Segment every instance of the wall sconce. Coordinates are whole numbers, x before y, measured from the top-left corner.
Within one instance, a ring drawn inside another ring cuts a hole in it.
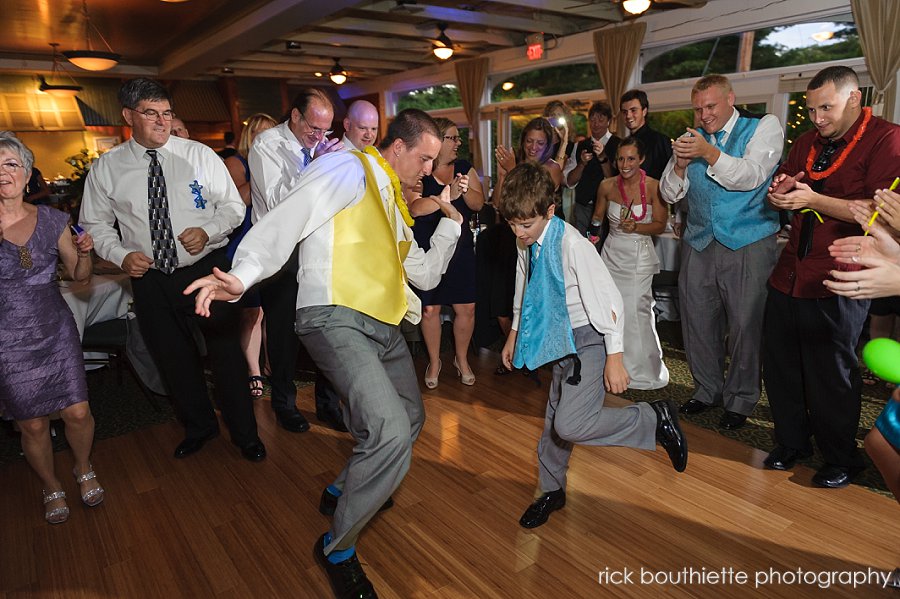
[[[433,52],[436,57],[441,60],[448,60],[454,53],[452,40],[447,35],[444,30],[448,27],[446,23],[438,23],[438,27],[440,31],[440,35],[437,37],[433,46]]]
[[[83,15],[85,23],[85,36],[87,49],[68,51],[62,53],[70,62],[85,70],[96,71],[102,71],[110,69],[117,65],[120,58],[119,54],[113,52],[111,47],[90,19],[87,6],[87,0],[83,0]],[[91,31],[92,29],[106,46],[109,51],[94,50],[91,41]]]

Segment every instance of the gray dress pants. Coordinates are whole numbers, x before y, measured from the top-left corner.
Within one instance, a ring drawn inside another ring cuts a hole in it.
[[[424,409],[413,363],[399,326],[386,324],[354,310],[340,306],[314,306],[297,310],[297,333],[313,360],[346,401],[344,414],[345,422],[356,443],[352,456],[334,484],[342,491],[332,523],[332,541],[325,549],[325,554],[354,546],[361,530],[399,486],[410,466],[412,446],[424,423]]]

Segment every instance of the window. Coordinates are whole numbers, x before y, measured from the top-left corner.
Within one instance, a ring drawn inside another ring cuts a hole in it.
[[[674,48],[647,61],[642,71],[642,82],[647,83],[697,77],[710,73],[732,73],[741,70],[755,70],[832,61],[863,56],[855,23],[838,21],[800,24],[756,30],[748,33],[752,36],[752,50],[749,63],[745,69],[738,69],[738,56],[741,43],[741,35],[735,34],[696,42]]]
[[[550,96],[575,92],[593,90],[602,88],[602,83],[596,65],[592,63],[561,65],[536,69],[498,80],[491,93],[491,102],[499,102],[511,100]],[[509,90],[503,90],[509,84],[513,84]]]
[[[458,107],[462,107],[462,103],[457,86],[453,84],[447,84],[408,91],[398,96],[397,107],[398,112],[408,108],[415,108],[427,111]]]

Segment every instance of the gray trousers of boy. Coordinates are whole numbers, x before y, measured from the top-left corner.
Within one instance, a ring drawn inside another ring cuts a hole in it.
[[[605,391],[603,375],[606,362],[606,350],[603,336],[589,325],[574,329],[575,345],[581,365],[581,382],[576,386],[566,382],[574,372],[575,360],[573,356],[559,361],[553,367],[553,375],[546,412],[544,430],[538,446],[539,477],[540,489],[544,493],[566,488],[566,474],[571,453],[575,444],[602,446],[625,446],[648,450],[655,450],[657,417],[652,407],[643,402],[620,408],[604,407]]]

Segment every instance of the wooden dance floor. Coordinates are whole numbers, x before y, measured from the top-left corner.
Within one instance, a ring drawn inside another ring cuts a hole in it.
[[[377,516],[360,538],[359,555],[381,598],[455,598],[722,597],[821,597],[877,597],[900,597],[900,591],[882,588],[876,577],[900,566],[900,506],[892,499],[855,486],[840,491],[811,488],[812,469],[801,467],[790,473],[763,470],[761,452],[707,430],[686,424],[691,453],[686,473],[675,474],[662,448],[653,453],[623,448],[576,447],[571,464],[567,506],[541,527],[527,532],[516,523],[532,497],[536,483],[536,442],[541,429],[549,375],[542,371],[543,387],[518,374],[495,377],[496,355],[486,353],[472,361],[478,377],[475,387],[461,386],[446,355],[439,388],[424,395],[428,419],[416,447],[411,471],[395,495],[396,507]],[[206,598],[211,597],[330,598],[325,575],[314,562],[311,548],[330,523],[316,511],[321,491],[341,469],[353,446],[348,436],[316,425],[311,387],[300,390],[300,407],[314,425],[309,432],[295,435],[277,427],[267,401],[256,402],[260,434],[268,449],[268,459],[258,465],[245,461],[224,434],[184,461],[171,458],[183,430],[173,422],[96,443],[94,463],[108,496],[100,508],[87,509],[79,503],[71,477],[62,478],[72,512],[68,523],[54,527],[44,523],[39,482],[23,461],[0,468],[0,597]],[[56,454],[59,473],[71,472],[70,453]],[[416,361],[420,376],[425,362]]]

